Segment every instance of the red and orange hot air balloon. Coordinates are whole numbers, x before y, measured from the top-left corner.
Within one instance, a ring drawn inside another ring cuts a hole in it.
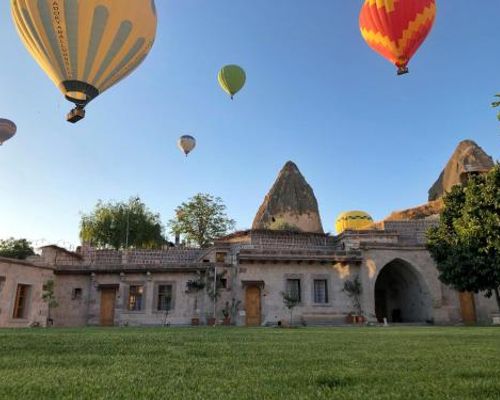
[[[378,53],[396,65],[398,69],[398,76],[408,72],[407,64],[431,31],[436,15],[436,7],[435,0],[366,0],[360,14],[360,28],[363,37],[370,47]]]

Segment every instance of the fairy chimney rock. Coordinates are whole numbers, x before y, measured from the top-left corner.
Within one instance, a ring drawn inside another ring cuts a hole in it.
[[[257,229],[286,230],[295,230],[305,232],[320,233],[324,233],[319,213],[317,200],[311,187],[306,181],[294,162],[288,161],[280,172],[274,184],[261,205],[254,220],[252,228]]]
[[[450,191],[453,186],[465,183],[470,174],[485,173],[491,170],[494,166],[494,161],[481,147],[471,140],[465,140],[460,143],[445,167],[438,179],[429,190],[429,201],[433,201],[439,199],[446,193]]]

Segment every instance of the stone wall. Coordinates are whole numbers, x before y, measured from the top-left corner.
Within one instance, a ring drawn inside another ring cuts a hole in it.
[[[425,245],[426,241],[426,232],[432,227],[437,225],[438,221],[436,220],[414,220],[412,221],[388,221],[384,222],[384,229],[388,231],[396,231],[399,235],[399,243],[404,244],[414,244]]]
[[[429,253],[423,248],[420,249],[416,248],[409,249],[399,248],[380,248],[376,249],[367,249],[363,250],[364,260],[361,272],[361,276],[364,289],[363,294],[363,307],[370,318],[375,319],[375,287],[378,276],[384,267],[395,260],[400,260],[407,264],[422,279],[425,284],[424,288],[430,294],[432,307],[432,320],[438,324],[457,323],[461,321],[458,293],[442,285],[438,277],[438,272],[434,263]]]
[[[317,322],[344,323],[347,314],[353,310],[351,301],[343,291],[344,281],[356,274],[357,267],[348,265],[315,263],[311,264],[287,263],[255,263],[241,265],[238,270],[234,293],[236,297],[242,301],[242,309],[245,310],[245,288],[242,282],[249,281],[263,281],[264,285],[261,293],[262,325],[274,325],[280,321],[289,322],[290,314],[283,301],[282,292],[286,291],[286,279],[301,279],[301,302],[293,311],[295,323],[308,322],[312,323]],[[313,283],[314,279],[326,279],[328,287],[328,304],[315,304],[313,296]],[[241,315],[238,322],[241,326],[245,324],[245,317]]]
[[[43,301],[42,296],[43,285],[49,280],[54,279],[53,270],[49,268],[41,268],[25,262],[0,258],[0,327],[27,327],[33,324],[38,324],[41,326],[45,326],[47,322],[48,312],[47,304]],[[26,301],[22,318],[14,318],[14,311],[16,299],[16,293],[18,289],[18,285],[28,285]]]
[[[165,324],[180,325],[189,325],[197,310],[202,323],[206,323],[208,317],[213,314],[214,307],[205,290],[195,293],[188,293],[186,285],[189,280],[193,280],[197,276],[192,272],[148,272],[142,273],[98,273],[86,275],[57,274],[57,297],[61,305],[54,313],[55,326],[81,326],[90,325],[98,326],[100,322],[101,300],[101,288],[112,285],[117,288],[114,325],[119,326],[160,326]],[[157,310],[158,284],[172,285],[173,289],[172,303],[173,307],[166,317],[165,312]],[[139,285],[144,287],[143,300],[143,308],[139,311],[128,311],[129,289],[131,285]],[[225,289],[221,289],[221,296],[217,302],[216,315],[218,319],[222,319],[222,309],[226,301],[231,301],[231,285]],[[75,289],[81,289],[81,294],[75,299]],[[227,273],[228,282],[232,282],[231,274]],[[226,269],[218,267],[218,273]]]
[[[195,262],[203,250],[199,249],[185,248],[169,248],[162,250],[126,250],[122,251],[112,250],[101,250],[89,248],[83,248],[81,252],[83,259],[81,263],[87,265],[150,265],[171,264],[188,263]],[[59,264],[63,264],[61,261]]]

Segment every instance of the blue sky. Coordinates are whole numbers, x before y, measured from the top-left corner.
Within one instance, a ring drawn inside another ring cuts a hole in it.
[[[427,192],[460,140],[472,138],[497,160],[500,156],[500,126],[490,105],[494,92],[500,92],[500,45],[498,29],[500,1],[482,0],[480,6],[467,0],[438,1],[438,18],[433,31],[410,65],[411,74],[397,78],[393,66],[367,48],[359,33],[358,14],[363,1],[317,0],[157,0],[159,28],[154,48],[140,69],[89,105],[86,119],[75,126],[66,123],[64,116],[71,107],[26,52],[11,22],[8,1],[0,1],[0,38],[3,56],[0,65],[0,117],[12,119],[18,126],[18,135],[0,149],[0,238],[12,236],[65,244],[77,244],[80,213],[91,210],[97,200],[124,199],[137,194],[167,222],[178,204],[200,191],[222,196],[239,229],[249,228],[256,212],[284,162],[294,160],[316,193],[325,230],[330,231],[339,211],[362,208],[379,220],[394,210],[425,203]],[[217,85],[216,75],[220,66],[234,62],[246,68],[248,79],[246,88],[231,102]],[[193,134],[198,140],[198,149],[186,160],[175,146],[180,134]]]

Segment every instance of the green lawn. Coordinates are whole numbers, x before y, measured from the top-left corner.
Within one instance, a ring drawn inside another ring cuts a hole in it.
[[[0,399],[76,398],[99,399],[381,399],[500,399],[500,329],[490,328],[340,328],[260,329],[218,328],[90,329],[79,330],[0,330]]]

